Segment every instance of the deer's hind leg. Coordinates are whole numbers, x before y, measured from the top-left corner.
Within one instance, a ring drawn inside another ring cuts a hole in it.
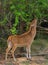
[[[17,45],[13,45],[11,52],[13,57],[14,61],[16,61],[16,59],[14,55],[14,53],[17,47],[15,46]]]
[[[6,49],[6,53],[5,60],[7,60],[8,53],[12,47],[12,45],[10,41],[8,44],[8,48]]]

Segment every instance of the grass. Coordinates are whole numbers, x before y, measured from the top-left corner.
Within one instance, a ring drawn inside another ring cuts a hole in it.
[[[38,54],[38,53],[43,51],[44,50],[48,48],[48,35],[46,34],[40,34],[38,33],[32,45],[31,46],[31,52],[32,50],[31,54]]]

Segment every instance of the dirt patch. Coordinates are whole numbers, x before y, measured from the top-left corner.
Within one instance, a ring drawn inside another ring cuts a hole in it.
[[[43,58],[45,57],[39,56],[34,56],[33,58],[32,56],[32,61],[27,60],[26,57],[17,58],[16,63],[12,58],[7,60],[8,61],[3,60],[0,60],[0,65],[48,65],[48,63],[47,59]],[[46,62],[47,60],[47,64]]]

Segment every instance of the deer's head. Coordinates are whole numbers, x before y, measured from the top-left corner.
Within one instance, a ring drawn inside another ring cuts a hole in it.
[[[35,27],[37,24],[37,19],[35,19],[30,23],[30,27]]]

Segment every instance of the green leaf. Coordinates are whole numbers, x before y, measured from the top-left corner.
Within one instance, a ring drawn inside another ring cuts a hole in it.
[[[13,28],[11,29],[10,30],[12,34],[16,34],[17,32],[15,27],[11,27]]]
[[[16,9],[15,8],[15,6],[13,5],[9,8],[12,10]]]

